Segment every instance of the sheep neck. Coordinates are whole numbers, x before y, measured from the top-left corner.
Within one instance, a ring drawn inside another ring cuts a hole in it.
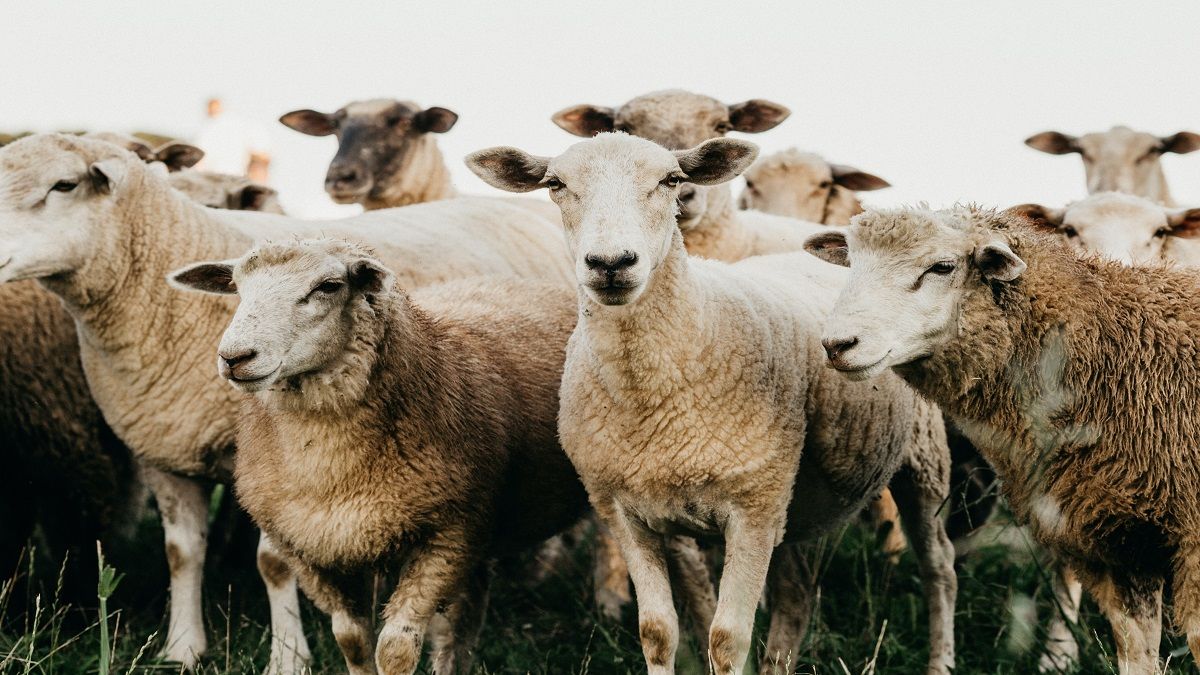
[[[654,398],[668,395],[680,369],[696,363],[703,351],[705,294],[703,287],[690,275],[688,257],[680,232],[675,228],[666,257],[653,272],[642,295],[632,305],[609,307],[597,303],[585,294],[580,294],[581,310],[577,335],[584,335],[600,377],[612,391],[636,392]]]
[[[430,133],[421,134],[410,141],[397,166],[390,182],[384,185],[382,190],[372,192],[362,204],[366,210],[398,207],[452,198],[457,194],[444,159],[435,139]]]
[[[752,242],[734,208],[731,188],[727,183],[707,189],[707,206],[703,215],[697,223],[684,232],[683,239],[687,252],[702,257],[732,262],[745,258],[752,254]]]

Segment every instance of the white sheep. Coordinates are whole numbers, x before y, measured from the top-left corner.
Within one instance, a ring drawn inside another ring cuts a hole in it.
[[[802,255],[762,257],[732,265],[688,257],[676,220],[678,192],[684,181],[704,186],[726,182],[750,164],[758,150],[751,144],[730,139],[713,139],[694,149],[672,153],[651,142],[621,133],[603,133],[550,160],[509,147],[472,153],[467,164],[493,186],[518,193],[546,187],[562,212],[579,288],[579,322],[568,346],[559,420],[560,435],[595,508],[619,542],[637,590],[641,642],[651,675],[673,673],[678,623],[668,579],[664,536],[678,533],[724,540],[726,553],[715,615],[709,634],[709,661],[718,674],[740,673],[749,651],[755,609],[765,585],[796,580],[771,559],[780,541],[812,538],[853,516],[892,479],[921,567],[930,614],[929,673],[947,673],[953,664],[954,555],[937,513],[948,491],[948,458],[940,415],[896,378],[861,386],[843,382],[823,367],[818,334],[845,274]],[[774,624],[760,666],[765,674],[795,659],[797,645],[777,643]]]
[[[819,155],[790,148],[759,159],[744,175],[746,185],[738,200],[738,207],[829,225],[847,225],[851,216],[861,213],[863,209],[856,192],[887,188],[891,185],[883,179],[850,166],[830,163]]]
[[[1125,126],[1116,126],[1105,132],[1088,133],[1078,137],[1055,131],[1041,132],[1025,140],[1026,145],[1049,154],[1079,154],[1083,160],[1089,193],[1115,191],[1142,196],[1166,205],[1174,205],[1162,168],[1161,157],[1164,153],[1189,153],[1200,149],[1200,134],[1184,131],[1163,137],[1144,132],[1135,131]]]
[[[204,367],[233,308],[227,300],[177,292],[164,285],[164,275],[187,262],[242,253],[256,237],[322,232],[373,242],[407,288],[482,274],[547,279],[562,284],[570,283],[570,271],[561,254],[561,228],[501,199],[463,199],[373,213],[338,221],[303,221],[270,214],[221,211],[202,207],[171,188],[162,174],[115,145],[90,139],[51,134],[27,137],[0,150],[0,282],[35,278],[61,298],[78,325],[83,366],[93,396],[114,431],[142,461],[174,474],[155,489],[163,518],[172,582],[166,656],[190,665],[207,647],[199,604],[208,499],[192,476],[228,478],[234,444],[235,396]],[[272,670],[300,670],[309,655],[299,619],[294,580],[264,537],[258,560],[272,603]]]
[[[826,326],[823,341],[831,365],[856,382],[893,371],[951,416],[997,470],[1014,516],[1077,575],[1111,622],[1121,675],[1157,674],[1164,580],[1171,578],[1176,625],[1186,632],[1193,656],[1200,656],[1200,491],[1195,467],[1200,465],[1200,378],[1195,341],[1200,322],[1195,275],[1159,267],[1126,267],[1098,256],[1084,257],[1016,215],[965,207],[937,211],[911,207],[857,215],[847,233],[831,232],[810,239],[809,250],[828,261],[850,265],[851,276]]]

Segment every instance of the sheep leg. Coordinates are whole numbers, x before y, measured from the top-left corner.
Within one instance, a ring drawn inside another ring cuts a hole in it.
[[[760,675],[789,674],[795,670],[801,645],[811,619],[815,595],[816,584],[808,562],[807,549],[803,544],[789,542],[777,547],[772,556],[767,579],[766,594],[767,604],[770,611],[770,620],[766,650],[760,655],[759,666]]]
[[[1193,660],[1200,667],[1200,545],[1185,543],[1181,544],[1174,560],[1174,578],[1172,584],[1172,595],[1175,623],[1186,636]]]
[[[144,465],[143,476],[155,497],[163,527],[170,581],[169,620],[166,642],[161,658],[182,663],[187,670],[193,668],[206,649],[206,638],[203,623],[201,600],[204,562],[206,550],[208,495],[202,485],[195,480],[170,474]]]
[[[779,533],[775,528],[762,525],[760,521],[772,519],[758,515],[754,518],[737,511],[731,513],[725,526],[725,560],[720,582],[717,606],[709,637],[709,668],[717,675],[736,675],[742,673],[750,650],[755,611],[765,587],[769,566]]]
[[[611,533],[597,518],[593,517],[597,524],[595,532],[595,547],[593,567],[595,590],[595,601],[603,614],[616,622],[620,620],[622,608],[632,600],[629,578],[629,570],[623,557],[619,546]]]
[[[374,581],[373,576],[345,575],[326,570],[318,570],[293,558],[287,561],[306,594],[318,608],[330,616],[332,631],[345,660],[349,675],[376,675],[373,658],[375,640],[368,607],[369,590]]]
[[[678,641],[678,617],[673,602],[664,537],[647,529],[643,523],[628,515],[618,502],[597,503],[597,512],[607,524],[628,566],[636,594],[639,623],[639,635],[649,675],[673,675]]]
[[[880,495],[870,502],[872,525],[879,541],[882,550],[892,564],[898,564],[902,553],[907,547],[907,543],[899,521],[899,513],[893,496],[888,488],[884,488]]]
[[[948,674],[955,664],[954,617],[957,580],[953,565],[955,557],[954,549],[945,531],[939,512],[948,492],[948,470],[926,472],[909,466],[904,466],[894,475],[891,486],[910,545],[917,557],[925,599],[929,610],[930,651],[927,672],[931,674]]]
[[[288,562],[276,548],[265,533],[261,533],[257,554],[257,566],[267,590],[271,620],[271,650],[266,675],[283,675],[303,672],[311,658],[301,619],[296,577]]]
[[[1082,590],[1082,586],[1070,568],[1060,563],[1052,574],[1052,584],[1057,606],[1054,610],[1048,633],[1045,652],[1039,662],[1039,671],[1054,673],[1068,671],[1078,660],[1078,646],[1070,626],[1078,624]]]
[[[709,570],[707,558],[695,540],[689,537],[674,536],[667,539],[667,554],[668,572],[673,592],[673,597],[677,599],[685,617],[686,622],[696,641],[700,654],[705,655],[708,651],[708,630],[715,616],[716,593]]]
[[[468,577],[466,589],[443,615],[438,615],[430,624],[434,672],[440,674],[460,673],[464,675],[470,673],[479,636],[483,625],[487,607],[491,572],[486,564],[480,564]]]
[[[398,582],[384,609],[384,624],[379,636],[376,652],[376,666],[382,675],[410,675],[416,671],[421,655],[425,635],[431,621],[437,613],[443,611],[464,592],[471,572],[478,563],[472,559],[467,542],[477,540],[477,536],[461,531],[442,531],[433,534],[428,542],[411,553]]]
[[[1161,578],[1139,577],[1112,571],[1078,570],[1084,588],[1091,594],[1110,623],[1116,645],[1119,675],[1153,675],[1158,672],[1158,657],[1161,635],[1163,582]]]

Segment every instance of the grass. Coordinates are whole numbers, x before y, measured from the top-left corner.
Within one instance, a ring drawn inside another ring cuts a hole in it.
[[[100,567],[106,585],[94,600],[74,603],[63,600],[61,573],[45,578],[31,561],[0,590],[0,674],[178,673],[179,666],[154,660],[165,633],[165,564],[156,524],[147,521],[127,545],[106,553],[112,568]],[[916,566],[910,554],[893,567],[877,551],[873,536],[856,525],[820,544],[822,589],[811,631],[794,672],[844,675],[923,673],[926,654],[926,615]],[[561,572],[532,589],[524,580],[524,560],[499,565],[475,673],[479,675],[620,675],[645,673],[632,606],[620,622],[603,619],[591,604],[588,554],[584,545]],[[984,546],[966,558],[960,568],[957,618],[958,674],[1024,674],[1036,672],[1041,632],[1054,607],[1046,570],[1037,561],[998,544]],[[231,557],[235,562],[209,570],[205,609],[210,647],[199,673],[258,673],[269,653],[265,594],[255,573],[252,548]],[[1109,630],[1093,605],[1085,601],[1080,631],[1081,665],[1077,673],[1116,673]],[[316,673],[344,672],[343,662],[322,615],[306,603],[304,617],[314,655],[313,668]],[[1192,670],[1183,638],[1168,635],[1163,642],[1164,656],[1172,655],[1170,673]],[[701,661],[686,647],[679,659],[679,673],[703,673]],[[765,634],[765,615],[759,614],[756,638]]]

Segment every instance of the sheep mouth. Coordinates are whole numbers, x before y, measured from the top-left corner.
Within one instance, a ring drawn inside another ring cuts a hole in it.
[[[260,376],[246,377],[239,376],[232,372],[228,373],[225,377],[235,386],[241,388],[257,388],[262,385],[269,384],[280,370],[282,366],[282,363],[267,373]]]
[[[610,281],[588,284],[587,289],[600,304],[611,306],[618,306],[627,304],[635,298],[642,284],[634,281]]]
[[[829,362],[830,366],[852,380],[863,380],[871,378],[883,371],[887,366],[886,362],[891,353],[890,349],[884,356],[872,363],[865,365],[852,365],[840,360]]]

